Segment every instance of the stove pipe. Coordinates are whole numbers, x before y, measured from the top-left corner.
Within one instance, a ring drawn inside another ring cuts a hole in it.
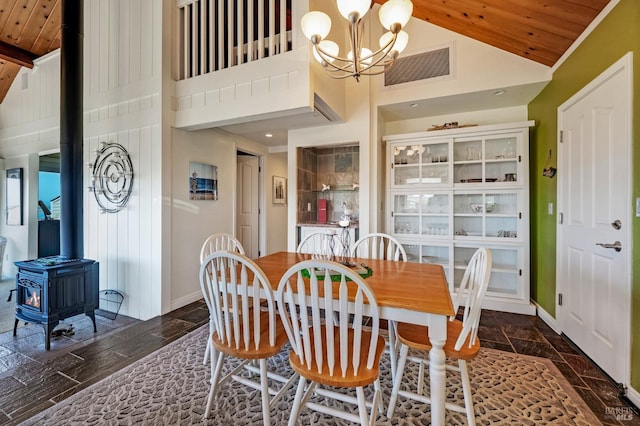
[[[79,259],[83,258],[83,124],[83,0],[61,0],[61,40],[60,59],[61,63],[60,124],[60,174],[61,196],[61,255],[70,259]]]

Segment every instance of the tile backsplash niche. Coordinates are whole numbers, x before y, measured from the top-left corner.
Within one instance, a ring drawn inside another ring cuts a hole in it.
[[[357,222],[359,210],[359,145],[319,148],[297,148],[297,194],[298,204],[297,209],[298,223],[318,223],[318,199],[327,199],[327,221],[337,221],[342,217],[345,206],[353,211],[352,220]]]

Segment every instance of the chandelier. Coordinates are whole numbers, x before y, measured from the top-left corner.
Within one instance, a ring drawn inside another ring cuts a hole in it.
[[[384,73],[395,61],[397,57],[405,48],[408,42],[408,34],[402,30],[412,16],[413,6],[411,0],[389,0],[380,7],[379,16],[381,25],[388,30],[379,40],[379,49],[374,52],[367,48],[362,46],[364,29],[363,19],[371,7],[371,0],[336,0],[337,6],[341,15],[348,21],[350,48],[346,58],[338,56],[339,52],[338,44],[326,38],[331,28],[331,18],[326,14],[319,11],[311,11],[304,15],[301,21],[302,32],[312,42],[314,56],[322,65],[331,77],[339,79],[353,77],[358,81],[361,75],[376,75]]]

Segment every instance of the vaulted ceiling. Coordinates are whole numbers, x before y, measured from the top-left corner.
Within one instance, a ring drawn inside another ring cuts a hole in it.
[[[414,4],[414,17],[472,38],[539,63],[550,66],[555,63],[607,4],[610,0],[412,0]],[[0,0],[0,103],[4,98],[21,66],[33,67],[33,60],[60,47],[60,0]],[[387,0],[373,0],[380,5]]]

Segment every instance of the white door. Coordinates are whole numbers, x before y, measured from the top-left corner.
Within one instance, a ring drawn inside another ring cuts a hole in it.
[[[259,257],[259,196],[258,192],[259,184],[259,157],[248,155],[237,155],[237,231],[236,236],[240,241],[244,248],[247,256],[253,259]]]
[[[560,132],[558,178],[557,286],[562,302],[558,301],[558,318],[561,330],[618,383],[629,384],[630,364],[630,307],[631,285],[630,277],[631,205],[631,60],[628,54],[560,107],[558,125]]]

